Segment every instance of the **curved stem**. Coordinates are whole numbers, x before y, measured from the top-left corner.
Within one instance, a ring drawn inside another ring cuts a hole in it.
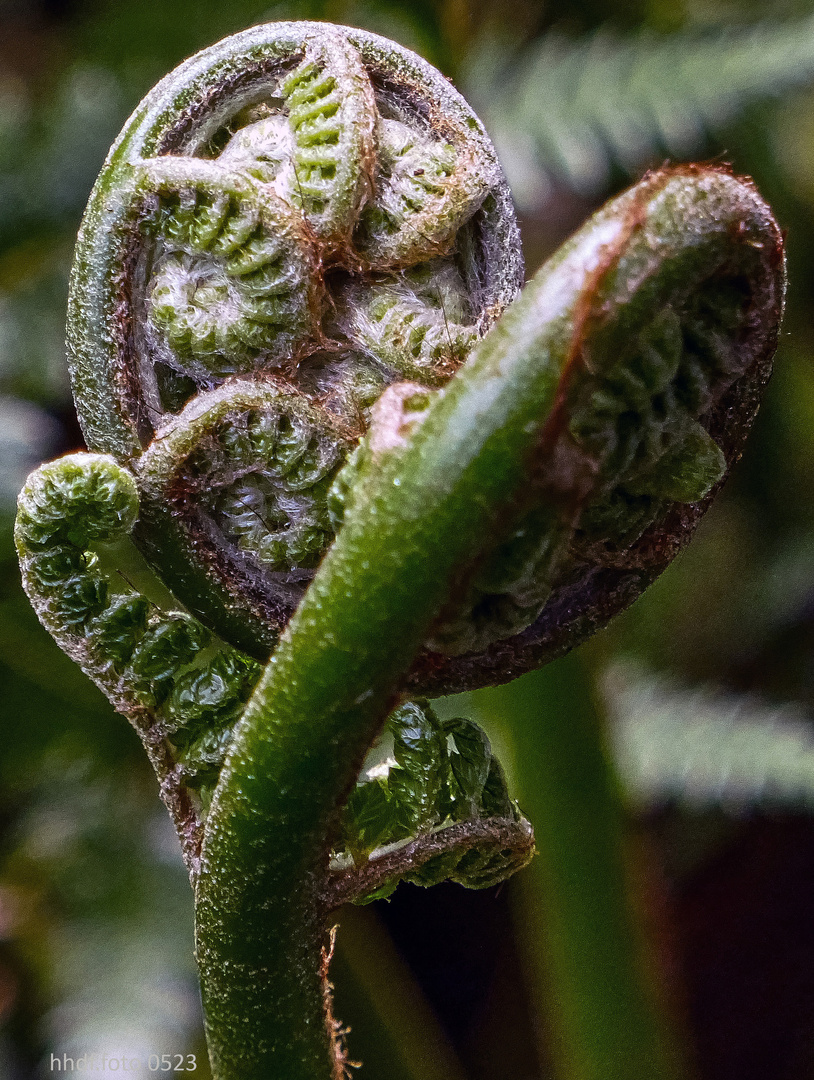
[[[339,534],[281,640],[240,723],[214,799],[205,838],[197,897],[198,955],[213,1063],[219,1080],[307,1080],[342,1073],[323,1014],[323,916],[317,898],[326,871],[332,826],[366,752],[439,614],[465,587],[480,558],[502,540],[528,505],[550,498],[567,515],[589,494],[590,465],[568,440],[562,383],[581,371],[585,326],[600,295],[606,312],[614,301],[630,309],[637,299],[623,280],[613,296],[618,259],[650,251],[656,236],[672,228],[672,218],[658,198],[673,181],[667,174],[628,197],[626,211],[599,216],[539,274],[405,438],[406,419],[386,410],[369,444],[374,466],[360,482]],[[662,249],[657,263],[668,280],[683,273],[684,236],[675,244],[676,266]]]
[[[327,867],[331,823],[414,658],[456,583],[463,583],[488,537],[494,542],[501,514],[507,522],[527,474],[526,466],[555,398],[562,354],[546,348],[536,315],[536,293],[527,293],[509,320],[492,331],[463,375],[436,399],[409,444],[382,462],[367,498],[353,508],[273,656],[239,726],[214,799],[204,847],[197,897],[198,956],[213,1060],[219,1080],[283,1077],[294,1080],[330,1075],[318,958],[322,928],[314,892]]]

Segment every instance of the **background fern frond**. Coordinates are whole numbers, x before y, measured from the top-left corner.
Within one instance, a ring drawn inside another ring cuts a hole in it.
[[[791,705],[773,705],[754,696],[703,689],[691,690],[647,673],[634,665],[620,664],[611,669],[604,684],[616,759],[626,789],[637,808],[652,811],[670,803],[694,811],[717,809],[732,811],[782,809],[807,813],[814,812],[814,726],[801,708]]]
[[[664,156],[680,159],[712,147],[712,141],[749,106],[806,84],[814,78],[814,17],[782,23],[766,22],[747,28],[702,34],[693,29],[662,36],[649,30],[625,37],[604,28],[587,37],[573,38],[555,31],[530,44],[522,53],[507,57],[505,46],[483,44],[468,65],[467,92],[495,141],[519,202],[533,206],[552,180],[590,196],[605,188],[614,165],[630,173]]]

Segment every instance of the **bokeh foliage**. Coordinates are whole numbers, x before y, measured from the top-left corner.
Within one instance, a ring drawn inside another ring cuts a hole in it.
[[[133,107],[154,82],[189,53],[256,21],[311,17],[362,26],[412,46],[460,82],[496,137],[520,204],[530,271],[602,200],[661,160],[725,159],[754,177],[788,231],[790,301],[776,373],[744,459],[689,550],[632,609],[593,642],[560,680],[531,676],[517,688],[469,696],[465,706],[487,729],[521,792],[535,786],[524,745],[535,733],[515,726],[506,703],[523,690],[543,724],[570,677],[581,694],[586,671],[604,698],[630,807],[678,904],[753,828],[755,815],[782,810],[787,827],[814,807],[812,752],[814,605],[814,370],[814,21],[810,0],[773,5],[770,19],[756,2],[575,0],[510,0],[496,7],[483,0],[294,0],[273,4],[244,1],[0,0],[0,692],[3,708],[0,772],[0,1074],[16,1079],[47,1072],[50,1054],[195,1052],[203,1060],[191,948],[191,909],[179,856],[136,737],[40,629],[21,592],[10,538],[14,496],[35,463],[82,445],[67,384],[62,337],[71,245],[84,204],[107,148]],[[527,917],[535,889],[532,869],[522,884],[474,898],[449,885],[430,895],[402,885],[389,907],[354,914],[336,971],[339,1015],[352,1023],[351,1055],[365,1059],[368,1078],[548,1076],[539,965],[519,960],[541,954],[540,920]],[[787,982],[798,989],[792,1023],[765,1009],[763,1029],[741,1024],[738,1047],[707,1035],[699,1002],[707,985],[677,939],[675,963],[689,972],[686,1009],[699,1038],[701,1076],[814,1077],[814,990],[791,964]],[[814,959],[814,947],[803,933],[796,963]]]

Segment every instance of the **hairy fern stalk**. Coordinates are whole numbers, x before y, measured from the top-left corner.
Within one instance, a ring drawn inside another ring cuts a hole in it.
[[[326,926],[340,903],[385,897],[403,878],[426,886],[448,878],[477,889],[502,880],[529,861],[535,841],[482,730],[465,718],[440,722],[424,696],[508,680],[570,649],[634,599],[682,547],[743,444],[775,348],[784,284],[781,238],[771,213],[749,182],[721,168],[684,167],[651,174],[598,213],[525,287],[515,220],[503,175],[480,122],[446,80],[420,58],[374,35],[324,24],[286,23],[257,27],[195,56],[166,78],[140,105],[111,151],[83,219],[72,280],[68,338],[77,407],[91,453],[70,455],[33,473],[20,497],[17,537],[25,586],[44,625],[132,722],[144,741],[180,836],[196,897],[197,949],[213,1066],[219,1079],[341,1077],[346,1060],[329,1007]],[[156,605],[116,572],[117,553],[130,536],[177,599],[175,610]]]

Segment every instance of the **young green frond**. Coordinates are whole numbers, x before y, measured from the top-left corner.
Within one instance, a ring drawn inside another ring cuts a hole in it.
[[[230,63],[249,64],[245,89],[226,107],[212,88],[217,69],[183,66],[156,91],[156,106],[139,111],[125,130],[95,189],[80,236],[72,291],[69,342],[78,407],[89,446],[133,468],[143,505],[135,541],[182,603],[231,643],[265,660],[334,535],[324,500],[329,481],[368,427],[371,407],[385,387],[406,376],[436,387],[449,379],[520,287],[522,264],[507,191],[490,145],[464,101],[429,67],[372,36],[317,24],[282,24],[251,49],[251,33],[222,48]]]
[[[362,904],[391,895],[401,880],[427,887],[449,879],[470,888],[482,889],[506,879],[528,862],[534,853],[532,828],[509,795],[504,774],[484,732],[474,722],[459,717],[441,723],[427,702],[408,702],[391,714],[369,754],[343,812],[340,836],[331,859],[326,903],[335,906],[349,899]]]

